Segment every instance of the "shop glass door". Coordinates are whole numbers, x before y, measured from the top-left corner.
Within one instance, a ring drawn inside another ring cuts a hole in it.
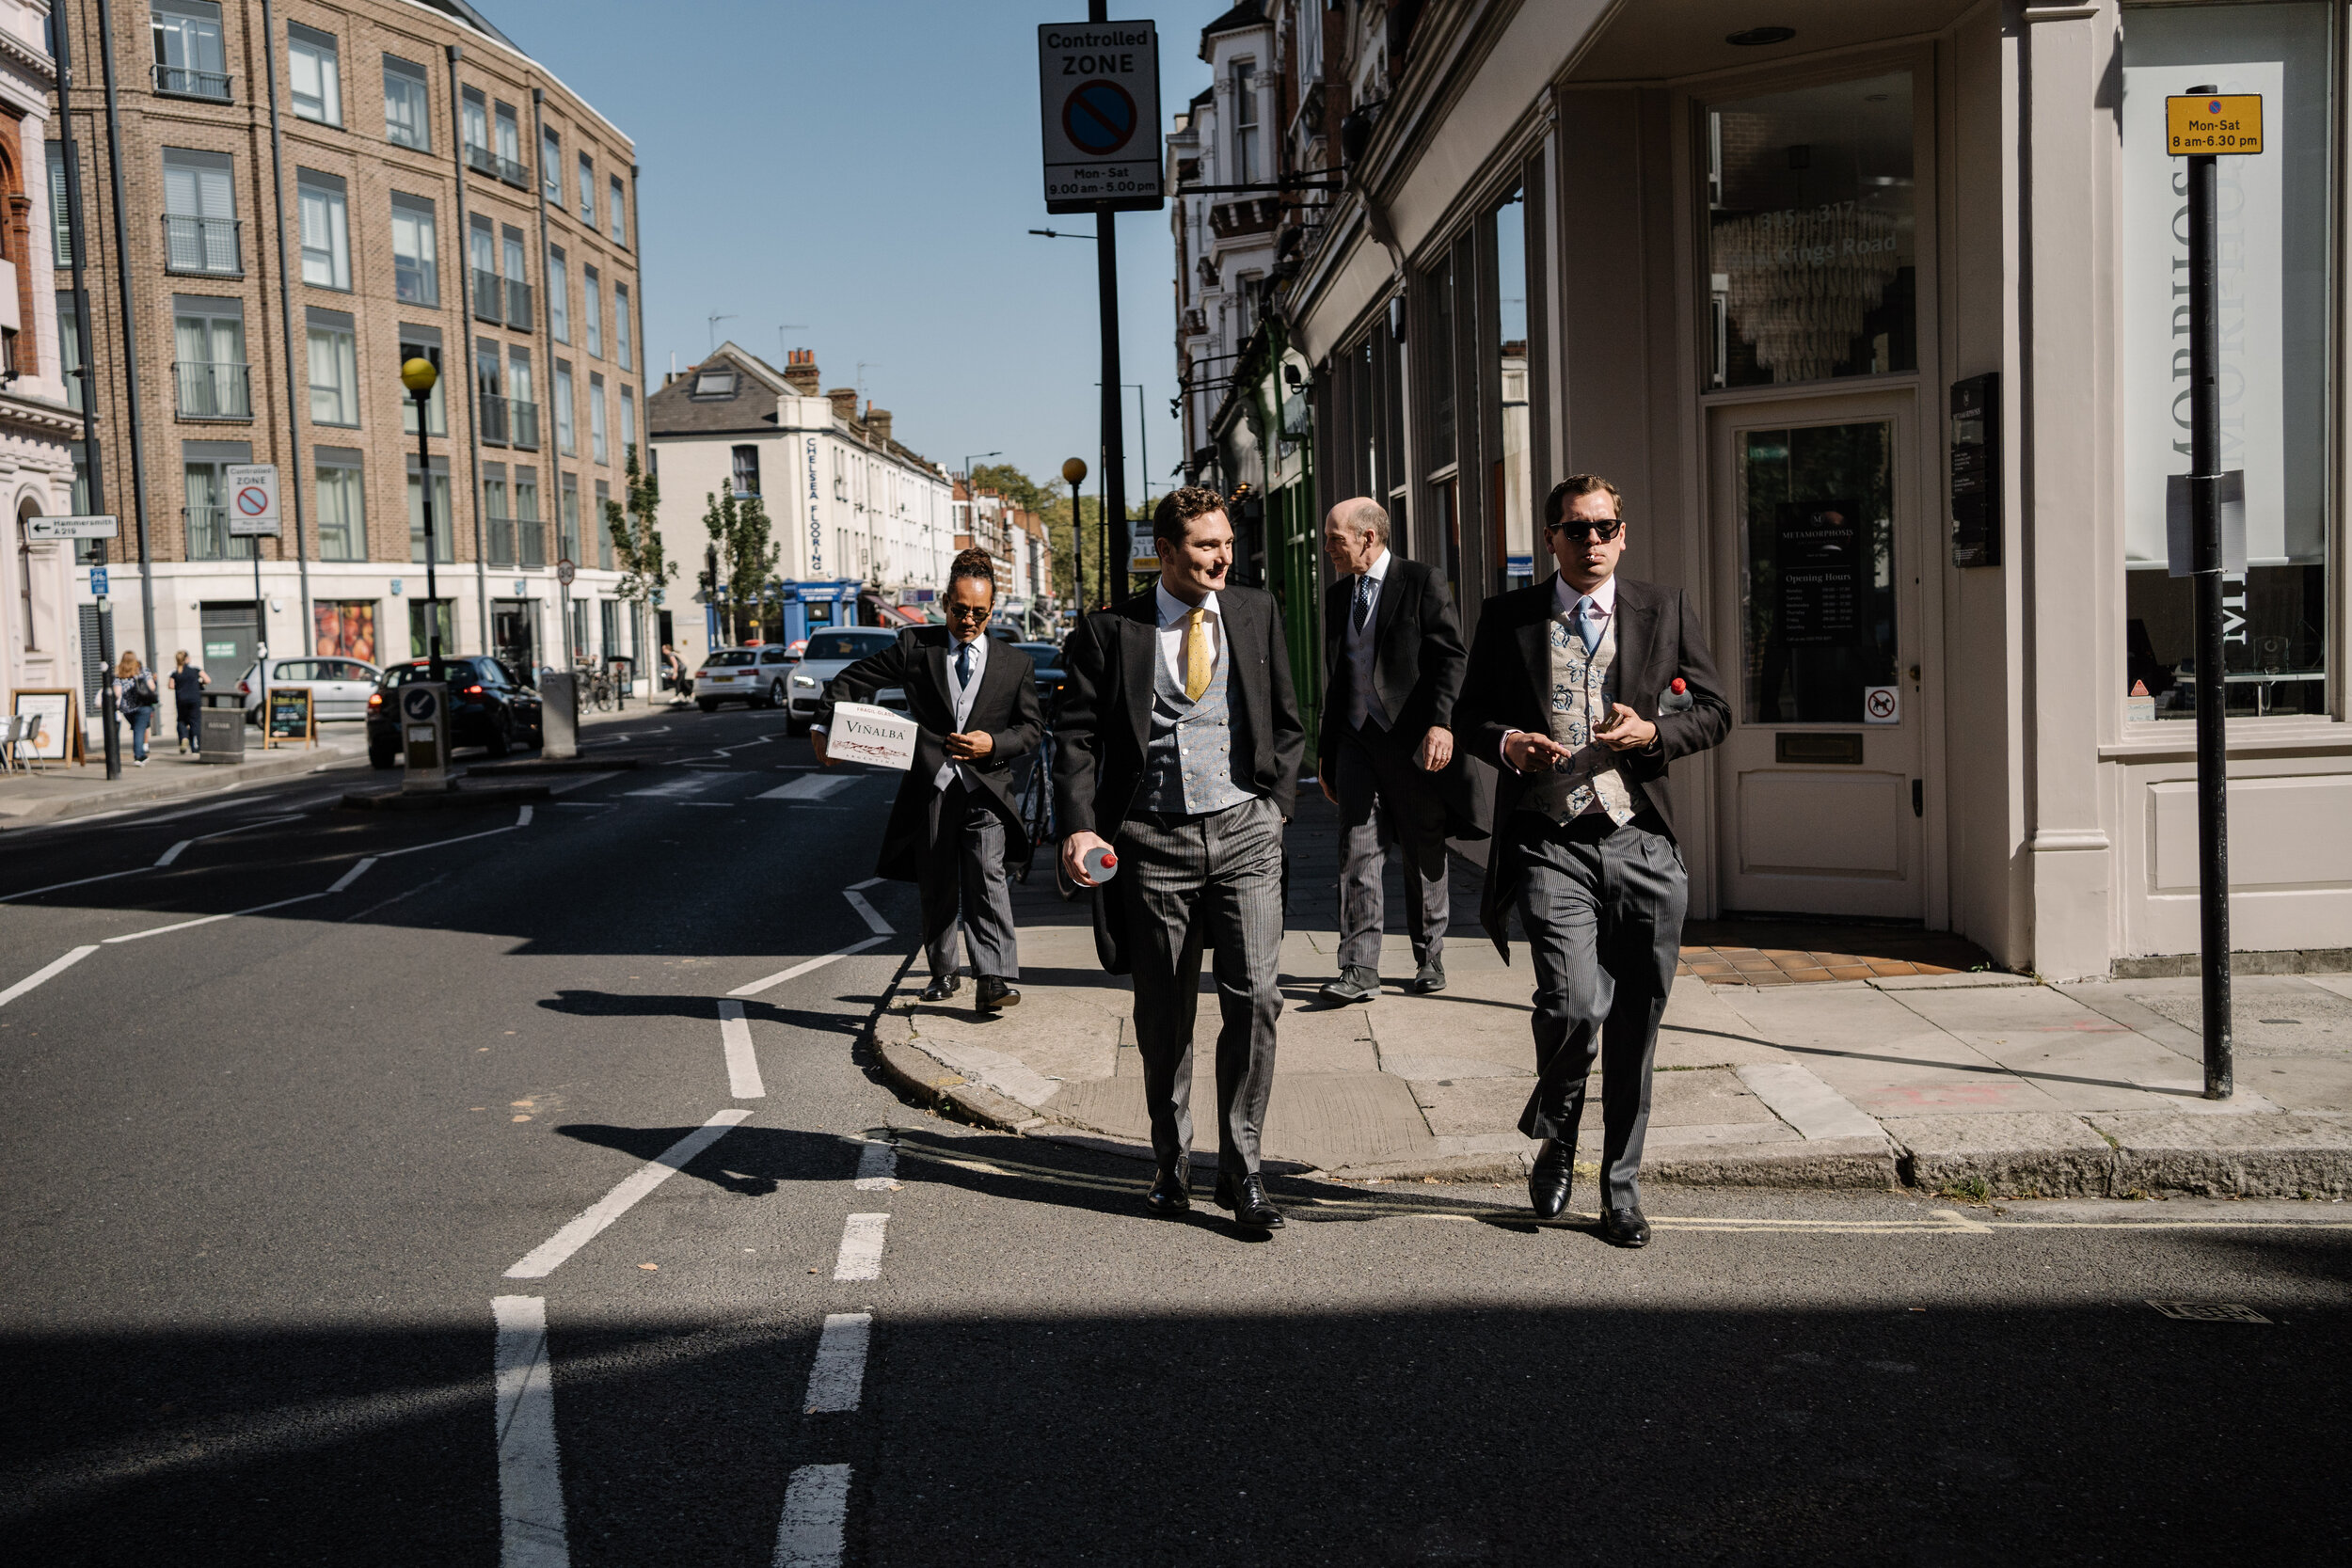
[[[1713,409],[1716,558],[1733,574],[1722,596],[1737,622],[1718,629],[1724,676],[1739,721],[1721,752],[1721,906],[1727,911],[1910,919],[1923,916],[1921,732],[1914,671],[1918,623],[1916,516],[1905,483],[1913,422],[1910,392],[1836,399],[1834,418],[1811,401]]]

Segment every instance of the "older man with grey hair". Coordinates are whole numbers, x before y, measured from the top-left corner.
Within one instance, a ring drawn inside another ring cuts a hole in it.
[[[1447,834],[1477,832],[1467,810],[1450,811],[1444,782],[1459,773],[1451,724],[1468,662],[1464,640],[1446,586],[1430,567],[1391,552],[1387,512],[1367,497],[1333,506],[1325,522],[1324,547],[1334,576],[1324,601],[1326,694],[1318,744],[1318,770],[1324,793],[1342,810],[1342,864],[1339,883],[1340,975],[1321,989],[1322,1000],[1340,1005],[1371,1001],[1380,993],[1379,960],[1385,919],[1384,875],[1390,847],[1401,849],[1416,993],[1444,990],[1443,945],[1450,920]]]

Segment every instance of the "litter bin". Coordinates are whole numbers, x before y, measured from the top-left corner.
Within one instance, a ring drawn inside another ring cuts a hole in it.
[[[237,764],[245,760],[247,725],[246,718],[246,694],[232,689],[204,692],[199,716],[201,760],[208,764]]]

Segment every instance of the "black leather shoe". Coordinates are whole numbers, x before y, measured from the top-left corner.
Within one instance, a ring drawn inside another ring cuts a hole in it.
[[[1646,1246],[1651,1240],[1651,1228],[1637,1206],[1605,1209],[1601,1229],[1604,1238],[1613,1244],[1629,1249]]]
[[[1372,1001],[1379,995],[1379,980],[1377,971],[1368,966],[1350,965],[1343,967],[1340,976],[1321,987],[1319,1000],[1338,1006]]]
[[[1146,1198],[1147,1210],[1155,1216],[1173,1217],[1186,1212],[1190,1208],[1188,1164],[1181,1164],[1174,1169],[1158,1171]]]
[[[1430,994],[1445,990],[1447,984],[1442,960],[1432,958],[1421,966],[1410,988],[1417,994]]]
[[[1244,1227],[1272,1229],[1285,1227],[1284,1216],[1267,1199],[1261,1175],[1253,1172],[1236,1179],[1229,1173],[1220,1172],[1214,1198],[1218,1206],[1232,1212],[1236,1223]]]
[[[998,976],[981,975],[977,980],[977,1008],[982,1012],[989,1012],[1018,1004],[1021,999],[1020,992],[1006,980]]]
[[[942,975],[936,975],[921,994],[921,1000],[931,1003],[943,1002],[952,997],[960,988],[960,978],[954,972]]]
[[[1571,1190],[1573,1172],[1573,1143],[1555,1138],[1547,1139],[1535,1158],[1528,1181],[1531,1203],[1537,1217],[1548,1220],[1556,1218],[1565,1210]]]

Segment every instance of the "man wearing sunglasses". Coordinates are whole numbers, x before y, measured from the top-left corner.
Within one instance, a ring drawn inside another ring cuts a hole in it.
[[[1577,474],[1556,483],[1543,504],[1546,542],[1560,570],[1544,583],[1487,599],[1480,618],[1457,719],[1471,752],[1499,765],[1491,852],[1482,903],[1482,924],[1508,961],[1508,914],[1516,907],[1534,959],[1536,1084],[1518,1126],[1542,1143],[1528,1183],[1536,1214],[1549,1219],[1565,1211],[1588,1077],[1597,1060],[1603,1073],[1602,1231],[1619,1246],[1645,1246],[1651,1234],[1639,1204],[1638,1175],[1647,1117],[1656,1032],[1677,966],[1688,886],[1665,781],[1671,761],[1719,744],[1731,724],[1697,612],[1682,592],[1617,576],[1629,543],[1617,489],[1598,475]]]
[[[829,683],[809,736],[818,760],[830,766],[826,735],[836,701],[870,703],[881,690],[898,687],[918,727],[914,762],[903,779],[884,832],[877,876],[917,882],[930,980],[922,1000],[944,1003],[960,990],[957,944],[959,917],[976,977],[977,1007],[985,1014],[1019,1002],[1016,932],[1005,869],[1007,847],[1028,853],[1021,817],[1010,798],[1011,764],[1037,748],[1043,731],[1030,660],[1018,648],[986,636],[996,593],[992,564],[985,551],[968,548],[954,559],[945,596],[946,625],[903,630],[896,643],[846,668]]]

